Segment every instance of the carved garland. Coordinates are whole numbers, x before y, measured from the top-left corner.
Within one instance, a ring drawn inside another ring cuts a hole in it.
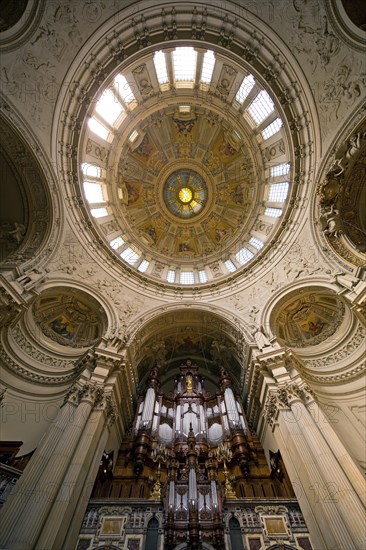
[[[344,346],[337,351],[325,357],[320,359],[308,360],[306,362],[306,366],[313,368],[323,367],[336,364],[342,361],[347,358],[362,345],[366,344],[365,343],[366,333],[366,328],[360,323],[353,338],[353,339]]]

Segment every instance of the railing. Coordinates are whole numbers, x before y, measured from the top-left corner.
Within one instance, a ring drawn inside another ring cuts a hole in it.
[[[20,477],[22,473],[22,471],[4,464],[0,463],[0,509],[8,497],[13,488]]]

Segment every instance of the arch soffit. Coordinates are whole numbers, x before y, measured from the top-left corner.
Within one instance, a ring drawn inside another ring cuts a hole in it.
[[[10,140],[6,147],[8,156],[22,173],[22,181],[25,181],[24,192],[32,209],[36,210],[40,205],[40,196],[44,197],[44,207],[38,217],[29,213],[28,227],[24,238],[15,254],[8,258],[3,265],[11,268],[15,261],[18,267],[20,261],[23,269],[28,271],[35,267],[39,269],[48,261],[50,256],[57,248],[62,236],[63,225],[63,209],[61,205],[61,198],[54,169],[45,151],[30,127],[11,102],[3,99],[4,105],[0,116],[3,121],[3,127],[8,127]],[[39,230],[37,225],[38,218],[43,222],[40,227],[44,230],[38,235]],[[14,158],[13,152],[17,156],[17,149],[20,145],[20,157]],[[34,222],[34,230],[30,230],[32,224]],[[46,218],[46,226],[42,225]]]
[[[319,252],[328,263],[334,264],[335,261],[348,271],[352,271],[355,266],[347,262],[329,246],[326,238],[322,231],[322,225],[320,222],[320,211],[319,194],[321,185],[325,183],[327,174],[334,169],[339,170],[341,173],[345,167],[344,165],[347,161],[345,156],[351,145],[350,140],[358,132],[365,132],[366,126],[366,107],[356,108],[352,116],[341,125],[340,129],[323,156],[323,158],[315,177],[315,183],[310,200],[311,204],[310,215],[310,229],[315,243],[317,243]]]
[[[205,313],[225,323],[233,332],[227,334],[232,338],[235,333],[240,333],[247,343],[251,342],[253,338],[250,332],[248,324],[239,319],[237,316],[230,313],[225,309],[221,307],[191,302],[192,303],[174,304],[159,306],[143,313],[132,322],[130,328],[128,344],[132,343],[133,340],[145,331],[149,333],[148,328],[154,325],[155,322],[172,313],[178,313],[182,311]]]
[[[271,324],[276,315],[276,308],[285,301],[287,296],[292,295],[296,296],[302,289],[305,293],[314,288],[314,292],[327,292],[335,298],[339,298],[344,306],[344,314],[340,318],[339,323],[334,334],[315,345],[310,344],[306,347],[294,349],[303,364],[304,371],[309,383],[316,382],[322,384],[337,382],[343,376],[333,377],[330,371],[349,371],[353,369],[355,377],[360,375],[359,355],[362,354],[364,328],[348,305],[347,300],[343,299],[339,292],[339,288],[334,283],[318,279],[308,279],[288,285],[274,294],[263,309],[261,317],[261,323],[267,330],[270,335],[274,335]],[[348,358],[352,353],[353,361]],[[330,360],[323,360],[329,356]],[[323,374],[328,376],[322,378]]]
[[[179,314],[187,312],[194,315],[195,311],[199,316],[206,315],[216,321],[218,325],[215,332],[222,335],[224,341],[232,343],[232,350],[238,363],[241,367],[241,373],[236,373],[232,372],[232,376],[236,379],[242,376],[243,372],[243,360],[250,358],[250,344],[253,338],[246,323],[243,322],[223,308],[209,306],[204,304],[199,304],[193,303],[191,304],[162,306],[155,308],[140,316],[131,324],[128,341],[126,347],[131,349],[136,358],[132,362],[136,361],[140,364],[144,357],[138,357],[138,349],[140,349],[153,338],[156,342],[162,334],[167,335],[167,328],[172,328],[172,322],[165,323],[164,319],[173,314]],[[199,332],[202,336],[202,327],[210,327],[210,320],[206,318],[206,321],[200,324]],[[178,319],[176,328],[183,328],[187,323]],[[161,323],[160,328],[154,328],[157,323]]]
[[[276,307],[286,296],[295,291],[308,290],[310,286],[315,287],[322,288],[336,294],[339,292],[339,288],[334,284],[328,280],[317,278],[307,278],[289,284],[275,291],[262,310],[260,320],[260,325],[264,326],[272,338],[274,336],[270,324],[270,319]]]
[[[81,291],[93,298],[99,303],[107,318],[107,324],[105,332],[106,334],[112,329],[119,325],[119,317],[118,312],[113,304],[112,300],[108,300],[104,294],[96,288],[92,288],[88,285],[81,282],[79,280],[59,277],[61,278],[53,278],[50,280],[46,280],[37,287],[38,295],[47,290],[57,289],[59,287],[67,287]]]

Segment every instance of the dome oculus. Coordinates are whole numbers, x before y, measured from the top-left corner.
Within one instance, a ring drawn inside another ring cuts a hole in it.
[[[207,202],[207,197],[208,193],[206,184],[198,173],[192,170],[179,170],[172,173],[168,178],[163,188],[163,195],[165,204],[170,212],[175,216],[184,219],[189,219],[201,213]]]
[[[193,194],[190,188],[184,187],[182,188],[181,188],[178,194],[179,198],[179,199],[182,203],[186,204],[191,202],[193,197]]]

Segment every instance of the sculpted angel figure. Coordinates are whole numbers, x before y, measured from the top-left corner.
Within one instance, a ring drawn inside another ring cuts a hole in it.
[[[324,211],[324,213],[322,216],[325,221],[325,226],[323,231],[325,235],[333,236],[338,238],[342,232],[341,222],[338,209],[335,209],[334,204],[332,204],[328,211]]]

